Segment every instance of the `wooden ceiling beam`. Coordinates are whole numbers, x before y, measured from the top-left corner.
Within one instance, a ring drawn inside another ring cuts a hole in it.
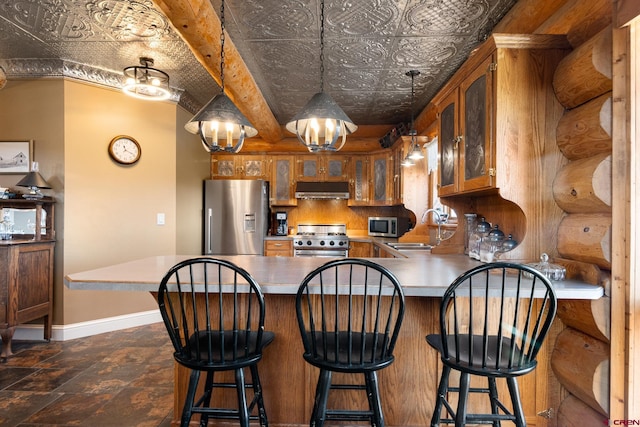
[[[220,58],[221,48],[220,31],[221,23],[209,0],[153,0],[154,4],[161,10],[188,46],[198,60],[220,86]],[[225,92],[258,131],[261,138],[270,143],[280,141],[283,137],[281,128],[231,39],[226,34],[224,55],[225,67]]]

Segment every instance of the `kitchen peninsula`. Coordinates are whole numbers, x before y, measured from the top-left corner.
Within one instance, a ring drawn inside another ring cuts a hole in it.
[[[413,425],[427,425],[431,414],[439,373],[439,358],[423,340],[426,334],[437,330],[437,323],[439,298],[450,283],[461,273],[480,263],[462,255],[430,255],[413,255],[408,258],[377,258],[371,259],[390,269],[402,283],[406,297],[406,313],[396,350],[396,361],[379,375],[384,413],[388,426]],[[329,259],[323,258],[265,257],[257,256],[220,256],[248,270],[260,284],[264,292],[267,308],[265,327],[275,332],[277,338],[265,351],[260,367],[268,418],[273,425],[307,425],[312,407],[317,370],[304,362],[298,327],[295,316],[295,292],[305,275]],[[70,289],[156,292],[160,281],[167,270],[176,263],[190,257],[185,255],[169,255],[145,258],[107,267],[67,275],[64,282]],[[565,299],[598,299],[604,294],[601,287],[569,280],[555,283],[558,297]],[[521,386],[527,420],[533,423],[541,403],[540,390],[536,400],[537,381],[526,380]],[[176,364],[175,377],[175,407],[173,424],[177,426],[189,374]],[[540,365],[535,375],[548,373],[548,355],[551,349],[542,349],[539,361]],[[355,404],[367,404],[356,399]]]

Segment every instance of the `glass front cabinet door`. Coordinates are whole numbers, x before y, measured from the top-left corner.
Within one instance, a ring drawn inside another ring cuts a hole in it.
[[[439,138],[439,197],[488,188],[494,185],[492,126],[493,98],[493,57],[491,55],[440,102]]]

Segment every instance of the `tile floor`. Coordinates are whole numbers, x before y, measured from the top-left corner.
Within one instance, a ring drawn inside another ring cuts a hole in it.
[[[0,426],[9,427],[85,426],[90,427],[168,427],[173,413],[173,365],[172,348],[163,324],[159,323],[63,342],[28,342],[14,341],[13,346],[14,355],[0,363]]]

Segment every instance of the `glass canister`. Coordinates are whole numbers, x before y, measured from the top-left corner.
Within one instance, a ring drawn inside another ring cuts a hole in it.
[[[500,230],[498,225],[495,225],[491,231],[485,236],[481,240],[479,253],[480,255],[480,261],[485,262],[493,262],[495,257],[496,253],[502,250],[502,245],[505,239],[504,233]]]
[[[532,263],[526,264],[532,267],[539,271],[546,276],[551,280],[556,281],[561,281],[565,279],[566,275],[566,269],[562,266],[555,264],[549,262],[549,257],[547,253],[542,253],[540,257],[540,263]],[[523,274],[528,277],[531,277],[531,274]]]
[[[485,217],[481,217],[481,220],[477,224],[475,231],[471,235],[469,239],[469,251],[468,255],[472,258],[480,260],[480,245],[482,238],[486,236],[491,230],[491,224],[486,221]]]
[[[477,226],[477,214],[473,213],[464,214],[466,221],[465,233],[464,238],[464,254],[469,254],[469,250],[470,236],[475,230]]]

